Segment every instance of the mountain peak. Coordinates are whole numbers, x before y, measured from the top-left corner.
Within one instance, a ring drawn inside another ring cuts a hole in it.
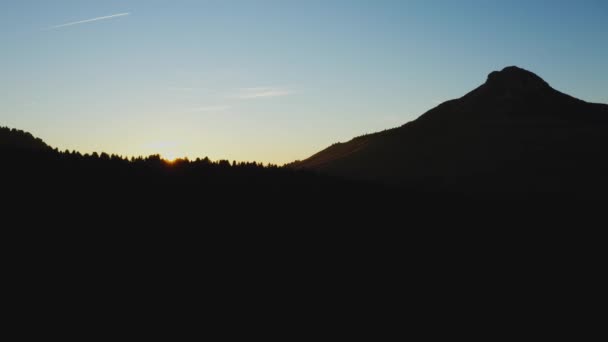
[[[491,88],[503,90],[520,91],[531,91],[549,88],[549,84],[537,75],[527,70],[515,66],[505,67],[502,71],[495,71],[489,74],[485,85]]]

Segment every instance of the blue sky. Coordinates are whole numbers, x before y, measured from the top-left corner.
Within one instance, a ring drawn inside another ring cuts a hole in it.
[[[608,2],[604,0],[559,1],[529,0],[496,1],[492,0],[464,1],[252,0],[165,0],[2,0],[0,4],[0,125],[26,129],[55,147],[85,152],[104,151],[126,155],[143,155],[158,152],[170,157],[182,156],[220,158],[282,163],[304,158],[333,143],[409,122],[440,102],[459,97],[483,82],[489,72],[514,64],[535,72],[557,89],[588,101],[608,103]]]

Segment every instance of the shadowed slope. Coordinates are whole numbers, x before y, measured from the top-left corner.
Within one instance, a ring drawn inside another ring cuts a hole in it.
[[[608,145],[608,105],[587,103],[556,91],[537,75],[516,67],[508,67],[501,71],[491,73],[485,84],[459,99],[446,102],[429,111],[416,120],[401,127],[354,139],[347,143],[334,145],[304,161],[297,163],[293,167],[312,169],[331,174],[359,179],[365,179],[441,191],[551,192],[555,191],[594,192],[598,186],[606,186],[602,173],[608,170],[608,164],[603,156]]]

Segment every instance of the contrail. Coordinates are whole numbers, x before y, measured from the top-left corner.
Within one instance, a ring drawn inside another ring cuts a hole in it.
[[[58,25],[47,28],[46,30],[52,30],[65,27],[77,25],[87,23],[104,20],[116,18],[130,15],[130,13],[121,13],[117,14],[106,16],[89,19],[85,20]]]

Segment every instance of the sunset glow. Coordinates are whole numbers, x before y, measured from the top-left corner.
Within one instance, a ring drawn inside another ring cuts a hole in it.
[[[591,0],[571,1],[535,0],[496,1],[408,0],[290,1],[286,0],[170,1],[106,0],[102,1],[30,0],[0,2],[0,42],[3,51],[0,66],[0,124],[29,131],[61,150],[68,149],[88,153],[101,150],[125,156],[160,154],[169,161],[182,156],[282,164],[302,159],[333,143],[349,141],[352,137],[406,124],[438,104],[461,95],[484,81],[488,70],[498,70],[512,64],[537,72],[568,93],[592,102],[608,102],[608,89],[602,86],[608,77],[608,43],[608,2]]]

